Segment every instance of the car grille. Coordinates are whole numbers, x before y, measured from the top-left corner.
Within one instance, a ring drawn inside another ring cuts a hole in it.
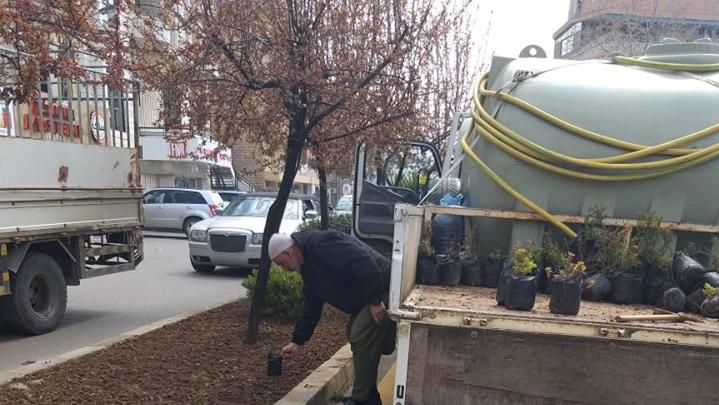
[[[211,250],[218,252],[228,252],[232,253],[237,252],[243,252],[245,249],[247,238],[245,235],[232,235],[212,234],[210,237]]]

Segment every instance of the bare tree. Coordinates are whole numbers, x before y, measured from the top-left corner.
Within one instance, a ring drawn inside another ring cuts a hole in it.
[[[387,128],[416,125],[414,98],[431,55],[458,15],[447,6],[424,0],[371,0],[365,1],[327,0],[246,1],[167,0],[155,17],[144,15],[136,38],[138,62],[134,67],[149,87],[155,89],[171,88],[180,96],[171,101],[161,118],[167,122],[181,123],[186,133],[211,132],[223,145],[232,145],[237,138],[252,140],[268,156],[279,156],[285,164],[277,198],[270,208],[265,227],[261,262],[248,324],[247,342],[256,342],[270,265],[266,247],[270,236],[279,230],[280,221],[306,144],[336,141],[379,133],[389,133],[388,138],[400,138],[417,132],[413,129],[391,130]],[[184,39],[175,43],[166,40],[168,31]]]
[[[86,71],[82,67],[77,52],[82,51],[100,59],[107,67],[108,74],[103,79],[115,88],[121,88],[125,61],[121,36],[122,26],[121,17],[125,9],[123,1],[117,0],[115,6],[101,11],[97,0],[56,1],[14,0],[0,2],[0,76],[3,82],[0,91],[0,98],[24,102],[36,92],[41,81],[47,80],[50,75],[70,79],[85,78]]]

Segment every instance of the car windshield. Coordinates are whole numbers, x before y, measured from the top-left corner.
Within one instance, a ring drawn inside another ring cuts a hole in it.
[[[275,198],[271,197],[249,196],[242,196],[233,201],[223,212],[223,216],[259,217],[264,218],[267,216],[269,209]],[[297,220],[299,216],[297,200],[289,199],[283,217],[284,219]]]
[[[350,196],[342,196],[338,201],[336,207],[335,207],[337,211],[351,211],[352,209],[352,197]]]

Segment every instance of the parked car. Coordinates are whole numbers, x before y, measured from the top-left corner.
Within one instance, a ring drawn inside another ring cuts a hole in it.
[[[334,213],[339,214],[351,214],[353,207],[353,195],[347,195],[340,197],[335,207]]]
[[[218,191],[216,192],[220,195],[224,202],[228,203],[228,204],[236,199],[241,196],[246,194],[246,192],[233,190],[221,190],[223,191]]]
[[[196,271],[206,273],[213,272],[216,266],[249,267],[257,266],[260,261],[261,247],[266,219],[270,207],[276,197],[276,193],[249,193],[241,196],[228,205],[221,215],[196,223],[191,229],[189,239],[189,251],[191,264]],[[289,197],[279,232],[293,233],[303,221],[316,217],[320,202],[314,197],[293,194]]]
[[[206,190],[178,189],[167,188],[158,188],[145,193],[143,200],[144,216],[144,225],[145,229],[162,230],[180,230],[189,236],[191,227],[196,223],[220,214],[226,204],[217,192]]]

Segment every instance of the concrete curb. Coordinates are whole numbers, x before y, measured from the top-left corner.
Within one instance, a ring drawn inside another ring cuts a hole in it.
[[[76,349],[45,360],[41,360],[29,365],[21,366],[15,369],[0,373],[0,385],[5,384],[16,378],[20,378],[32,373],[43,370],[97,351],[109,348],[111,346],[129,339],[137,337],[147,333],[175,323],[201,313],[220,307],[238,300],[240,298],[233,298],[233,299],[210,305],[197,310],[191,311],[160,320],[127,332],[122,333],[101,341],[97,343]]]
[[[275,403],[275,405],[325,405],[330,403],[330,397],[337,392],[342,393],[344,388],[353,379],[352,353],[349,344],[346,344],[329,359],[313,372],[304,380],[294,388],[284,397]]]

